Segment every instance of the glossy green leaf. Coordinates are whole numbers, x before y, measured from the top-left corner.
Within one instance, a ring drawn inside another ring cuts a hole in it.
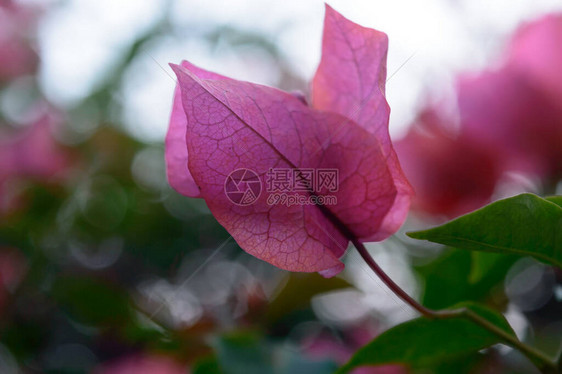
[[[531,194],[522,194],[511,198],[500,200],[471,213],[458,218],[443,225],[428,230],[408,233],[411,238],[422,239],[463,249],[532,256],[541,261],[562,267],[562,208],[555,203]]]
[[[458,317],[447,319],[428,319],[422,317],[403,323],[388,330],[380,335],[356,353],[347,364],[338,371],[339,374],[346,373],[355,367],[364,366],[373,366],[391,364],[403,364],[412,368],[427,368],[450,360],[456,357],[461,357],[500,342],[499,337],[464,317]],[[497,312],[476,304],[471,304],[466,307],[509,333],[514,334],[511,328],[503,316]]]

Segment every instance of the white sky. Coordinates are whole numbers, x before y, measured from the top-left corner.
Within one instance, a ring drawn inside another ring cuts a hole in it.
[[[496,0],[492,2],[483,0],[333,0],[328,3],[355,22],[384,31],[389,35],[390,45],[388,68],[389,75],[394,73],[410,56],[414,55],[388,82],[387,95],[392,109],[391,132],[394,136],[401,134],[415,112],[417,106],[431,92],[449,92],[455,72],[479,69],[499,54],[502,43],[519,22],[552,10],[562,10],[562,3],[558,0]],[[67,0],[50,13],[41,26],[39,39],[43,63],[40,76],[41,84],[51,101],[63,105],[71,105],[88,95],[119,56],[124,47],[156,21],[167,0]],[[185,39],[165,38],[150,48],[129,70],[120,96],[125,104],[124,120],[134,136],[147,141],[162,141],[166,130],[174,82],[158,65],[171,72],[166,64],[187,59],[206,68],[234,77],[274,85],[279,78],[271,71],[267,56],[243,56],[225,47],[217,51],[187,35]],[[257,31],[276,44],[301,76],[310,81],[320,57],[320,43],[324,6],[321,0],[173,0],[172,23],[179,28],[189,30],[190,25],[202,25],[209,28],[228,25],[244,30]]]

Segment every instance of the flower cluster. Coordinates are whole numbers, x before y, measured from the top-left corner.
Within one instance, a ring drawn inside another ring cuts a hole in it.
[[[429,105],[421,111],[405,138],[399,141],[396,146],[402,164],[416,191],[414,207],[429,213],[456,216],[478,208],[490,201],[500,180],[509,172],[523,173],[529,177],[542,179],[544,184],[555,183],[562,174],[562,75],[559,68],[562,64],[562,15],[549,15],[523,26],[514,34],[506,50],[500,67],[475,74],[464,74],[459,77],[457,86],[458,118],[453,119],[438,105]]]

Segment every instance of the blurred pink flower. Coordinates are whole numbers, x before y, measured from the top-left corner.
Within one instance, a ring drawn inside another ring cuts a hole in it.
[[[507,54],[508,64],[525,76],[538,88],[544,90],[560,106],[562,102],[562,25],[562,14],[549,14],[533,22],[525,24],[518,29],[514,35],[508,48]]]
[[[37,67],[38,57],[32,45],[32,39],[34,36],[38,13],[37,9],[21,5],[9,0],[0,0],[0,81],[7,80],[23,75],[33,73]]]
[[[503,163],[505,169],[526,172],[544,177],[555,176],[562,171],[562,103],[557,103],[543,91],[539,90],[530,80],[511,67],[507,66],[500,70],[485,72],[475,77],[461,79],[459,83],[459,103],[464,132],[478,138],[485,145],[496,150],[497,155]]]
[[[461,78],[458,85],[458,95],[463,131],[479,139],[488,146],[496,149],[503,162],[506,169],[526,172],[549,179],[559,178],[562,172],[562,47],[562,15],[550,15],[523,26],[515,34],[509,46],[504,63],[499,69]]]
[[[14,202],[13,196],[18,194],[11,186],[14,181],[29,180],[46,182],[63,177],[71,164],[69,155],[55,140],[51,132],[51,127],[55,124],[52,114],[46,114],[27,128],[14,132],[0,132],[0,214],[10,210]]]
[[[133,356],[120,359],[110,363],[104,364],[93,371],[93,374],[187,374],[188,372],[187,368],[181,364],[168,357],[153,355],[146,355],[144,356]]]
[[[463,214],[480,207],[489,202],[501,172],[494,149],[485,147],[472,137],[466,134],[460,134],[454,130],[454,121],[447,118],[432,108],[426,108],[420,114],[405,137],[394,144],[404,171],[413,186],[416,193],[412,203],[412,208],[432,214],[444,215],[450,218]]]
[[[452,217],[471,211],[489,202],[499,178],[506,172],[515,171],[541,177],[549,181],[556,181],[562,174],[562,47],[562,15],[548,15],[534,22],[524,25],[513,35],[501,67],[471,75],[465,74],[459,78],[457,88],[458,106],[460,125],[442,115],[436,108],[425,108],[418,117],[408,135],[395,145],[405,173],[416,190],[413,207],[432,214],[441,214]]]

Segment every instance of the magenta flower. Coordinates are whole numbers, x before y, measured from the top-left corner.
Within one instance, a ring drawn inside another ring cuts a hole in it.
[[[554,180],[562,174],[562,75],[559,70],[562,65],[562,15],[550,15],[524,26],[516,32],[509,46],[505,63],[497,70],[484,72],[476,76],[462,78],[459,83],[459,106],[465,132],[479,138],[490,147],[494,147],[503,161],[506,169],[526,172]]]
[[[454,121],[439,112],[436,108],[428,107],[421,112],[404,138],[394,144],[406,174],[413,186],[416,194],[413,200],[413,208],[426,213],[452,218],[481,207],[490,201],[497,182],[501,175],[501,169],[494,149],[481,144],[480,140],[456,131]]]
[[[55,114],[51,113],[44,115],[38,120],[27,128],[19,131],[0,132],[0,216],[13,209],[18,197],[18,183],[11,183],[23,180],[46,182],[62,178],[71,165],[70,156],[53,137],[51,130]]]
[[[396,148],[405,171],[416,192],[413,202],[414,208],[429,213],[453,217],[478,208],[489,202],[499,180],[506,171],[525,172],[554,180],[562,174],[562,76],[559,72],[562,61],[562,51],[558,47],[562,42],[562,15],[549,15],[535,22],[523,26],[514,34],[502,66],[495,70],[485,71],[473,76],[465,75],[458,80],[458,96],[460,123],[442,115],[437,106],[425,108],[418,116],[412,128],[405,138],[396,143]]]
[[[172,66],[178,81],[166,144],[166,156],[169,182],[177,191],[187,196],[204,198],[213,214],[245,251],[276,266],[290,271],[319,272],[326,276],[333,276],[344,268],[339,259],[346,250],[349,240],[372,241],[385,239],[400,227],[408,211],[411,188],[402,173],[388,135],[389,108],[384,95],[388,39],[383,33],[353,24],[327,5],[324,30],[322,60],[313,81],[311,107],[295,96],[274,88],[235,80],[198,68],[188,62]],[[317,203],[323,200],[330,204]]]
[[[518,70],[529,78],[533,83],[548,93],[551,98],[559,103],[562,103],[562,76],[560,69],[562,61],[562,14],[549,14],[533,22],[524,25],[518,29],[512,39],[507,52],[508,60],[509,65]]]

